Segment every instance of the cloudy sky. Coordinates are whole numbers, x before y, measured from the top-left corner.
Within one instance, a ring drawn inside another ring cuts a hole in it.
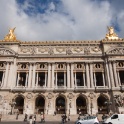
[[[124,38],[124,0],[0,0],[0,40],[4,39],[4,35],[8,34],[8,29],[16,27],[15,33],[18,40],[25,41],[43,41],[47,40],[51,41],[56,40],[100,40],[104,38],[106,33],[107,33],[107,26],[112,26],[115,28],[115,32],[119,35],[120,38]]]

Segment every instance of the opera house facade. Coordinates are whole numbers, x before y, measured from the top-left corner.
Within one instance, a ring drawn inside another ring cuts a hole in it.
[[[77,114],[80,112],[83,114],[93,114],[100,113],[100,114],[112,112],[124,112],[124,39],[118,37],[114,31],[114,27],[108,27],[108,32],[105,37],[101,40],[97,41],[58,41],[21,41],[17,40],[14,34],[15,29],[10,29],[8,34],[5,36],[4,40],[0,40],[0,113],[7,114],[12,114],[16,110],[18,110],[20,114],[40,114],[42,111],[46,114],[54,114],[55,111],[58,114]]]

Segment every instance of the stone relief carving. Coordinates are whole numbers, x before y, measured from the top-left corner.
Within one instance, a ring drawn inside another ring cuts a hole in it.
[[[107,54],[124,54],[124,48],[115,48],[107,52]]]
[[[6,49],[0,49],[0,55],[13,55],[15,54],[11,51]]]
[[[53,97],[52,93],[48,93],[47,97],[49,98],[47,99],[51,99]]]
[[[20,50],[21,52],[26,53],[30,52],[30,48],[28,47],[21,47]]]
[[[44,47],[40,47],[39,49],[38,47],[38,52],[44,53],[48,51],[48,49]]]
[[[67,48],[66,51],[67,56],[68,55],[72,55],[73,54],[71,48]]]
[[[79,64],[74,64],[74,69],[83,69],[84,68],[84,64],[78,63]]]
[[[49,48],[48,53],[50,55],[54,55],[54,51],[53,48]]]
[[[18,63],[18,69],[28,69],[28,66],[30,66],[26,63]]]
[[[65,50],[66,49],[62,47],[58,47],[57,49],[56,47],[56,51],[60,53],[64,52]]]
[[[37,65],[37,69],[47,69],[47,64],[45,63],[38,63]]]
[[[28,93],[26,97],[29,99],[30,99],[34,96],[30,93]]]
[[[75,96],[71,93],[69,93],[67,97],[70,99],[71,99]]]
[[[78,53],[79,53],[84,50],[83,49],[82,47],[81,47],[74,47],[73,50],[74,51]]]
[[[98,47],[94,47],[90,49],[93,50],[91,51],[98,52],[102,50]]]
[[[88,46],[89,47],[85,47],[84,50],[84,54],[90,54],[90,47]]]
[[[124,107],[124,96],[122,95],[116,95],[114,96],[115,100],[114,98],[115,102],[115,104],[119,107]]]
[[[6,64],[1,62],[0,65],[0,69],[5,69],[6,65]]]

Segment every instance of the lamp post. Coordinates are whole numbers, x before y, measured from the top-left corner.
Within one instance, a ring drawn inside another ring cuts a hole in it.
[[[95,94],[91,93],[89,95],[91,103],[90,102],[91,114],[92,116],[92,112],[93,104],[92,102],[94,95]]]
[[[12,116],[13,112],[13,109],[16,104],[16,103],[13,98],[12,101],[9,103],[11,107],[11,111],[10,113]]]
[[[110,110],[110,105],[112,105],[112,103],[113,102],[109,101],[109,99],[106,99],[108,100],[103,103],[107,106],[107,114],[109,114]]]

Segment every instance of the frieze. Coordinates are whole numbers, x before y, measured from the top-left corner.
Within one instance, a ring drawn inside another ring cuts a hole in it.
[[[116,48],[115,48],[106,52],[108,54],[124,54],[124,48],[118,48],[120,47]]]
[[[56,51],[60,53],[65,52],[65,48],[63,47],[58,47],[57,46]]]
[[[74,51],[78,53],[81,53],[79,52],[83,51],[84,48],[80,47],[74,47],[73,50]]]
[[[66,51],[67,56],[68,55],[72,55],[73,54],[71,48],[67,48]]]
[[[0,55],[14,55],[16,54],[11,51],[7,49],[0,49]]]
[[[44,53],[48,51],[48,48],[43,47],[39,47],[38,50],[38,52]]]

